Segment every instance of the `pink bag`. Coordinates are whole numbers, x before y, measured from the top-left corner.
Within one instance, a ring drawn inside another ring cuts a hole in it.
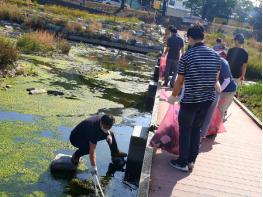
[[[163,57],[163,55],[160,60],[160,67],[161,77],[163,78],[165,76],[165,72],[166,60],[167,56]]]
[[[178,155],[179,153],[179,126],[178,122],[179,104],[173,104],[175,105],[170,105],[167,112],[158,129],[153,137],[150,142],[151,147],[160,148],[170,153]]]
[[[154,147],[155,148],[160,148],[164,150],[173,154],[178,155],[179,153],[179,127],[178,118],[180,107],[181,106],[177,103],[174,104],[169,106],[168,110],[165,115],[163,120],[162,120],[160,125],[150,142],[150,146]],[[220,116],[220,113],[218,108],[216,108],[215,112],[212,119],[208,132],[208,135],[213,134],[225,132],[225,128],[223,124],[222,119]],[[164,89],[160,89],[160,98],[164,100],[165,100],[169,99]]]

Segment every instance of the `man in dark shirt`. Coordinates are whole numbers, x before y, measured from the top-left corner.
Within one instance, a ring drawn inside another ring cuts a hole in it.
[[[163,85],[166,86],[168,85],[170,73],[173,72],[173,76],[170,82],[170,86],[173,87],[175,79],[177,75],[177,67],[178,61],[180,57],[180,49],[182,54],[183,54],[184,50],[184,44],[183,39],[179,36],[177,34],[177,29],[173,27],[171,30],[172,35],[168,38],[167,42],[167,46],[165,51],[163,55],[164,57],[168,53],[166,62],[165,73],[165,80]]]
[[[243,34],[236,34],[234,37],[235,47],[234,47],[230,49],[229,50],[227,54],[227,59],[230,65],[232,75],[237,84],[239,84],[239,82],[245,80],[245,77],[248,59],[248,54],[242,47],[242,46],[244,43],[244,38]]]
[[[180,102],[180,109],[178,117],[179,127],[179,158],[176,160],[171,160],[170,163],[173,167],[182,171],[189,171],[189,169],[193,169],[199,150],[200,136],[200,131],[202,124],[203,126],[204,119],[211,104],[215,99],[215,94],[216,90],[220,92],[219,76],[220,64],[220,58],[216,52],[203,44],[204,36],[204,28],[200,25],[196,25],[188,29],[187,34],[188,40],[191,47],[181,58],[179,62],[178,76],[176,80],[172,95],[168,98],[168,102],[172,104],[177,100],[177,97],[184,83],[185,88],[183,96]]]
[[[97,174],[96,159],[96,153],[95,151],[97,142],[106,139],[109,145],[111,152],[111,157],[126,157],[127,154],[119,151],[114,135],[111,131],[109,131],[115,122],[114,116],[109,115],[97,115],[84,120],[77,125],[71,132],[70,139],[71,144],[79,149],[73,154],[72,158],[72,162],[76,165],[78,165],[80,158],[85,155],[89,154],[91,164],[93,168],[92,170],[92,174]]]

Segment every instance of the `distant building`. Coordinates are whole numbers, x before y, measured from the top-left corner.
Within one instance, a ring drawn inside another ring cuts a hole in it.
[[[166,12],[165,16],[170,16],[182,18],[185,16],[189,16],[190,14],[190,10],[183,5],[183,0],[168,0]]]
[[[191,11],[183,5],[183,2],[186,0],[168,0],[166,8],[165,16],[169,18],[171,24],[176,23],[178,27],[179,26],[183,27],[183,26],[187,27],[188,25],[193,24],[199,21],[201,22],[202,20],[200,17],[191,15]]]

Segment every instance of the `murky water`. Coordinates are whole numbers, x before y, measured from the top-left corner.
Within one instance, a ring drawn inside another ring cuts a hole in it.
[[[112,129],[115,134],[120,151],[128,152],[129,140],[135,125],[149,126],[150,114],[145,106],[145,100],[147,93],[148,81],[154,67],[154,62],[153,58],[137,54],[118,51],[125,60],[116,60],[112,49],[102,49],[88,45],[76,45],[72,50],[69,56],[63,57],[49,58],[27,55],[23,56],[22,63],[33,65],[38,72],[38,77],[20,77],[4,80],[4,84],[12,84],[12,88],[7,91],[0,91],[0,139],[0,161],[0,196],[24,196],[28,195],[39,196],[77,196],[81,195],[92,196],[93,192],[90,184],[91,176],[88,170],[90,165],[89,158],[85,156],[76,174],[69,176],[60,177],[50,174],[49,165],[57,153],[72,154],[75,149],[70,144],[68,140],[71,130],[78,122],[91,115],[102,113],[112,113],[116,118],[117,122]],[[105,177],[110,161],[111,163],[110,151],[106,142],[98,142],[97,151],[97,161],[99,173],[106,196],[136,196],[136,188],[123,183],[124,172],[116,172],[114,177],[110,178]],[[64,92],[65,96],[35,95],[28,95],[26,88],[34,87],[59,90]],[[103,53],[108,61],[103,63],[102,59]]]

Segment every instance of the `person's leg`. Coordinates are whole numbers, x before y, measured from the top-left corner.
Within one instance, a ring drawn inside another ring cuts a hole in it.
[[[172,78],[170,82],[170,86],[173,87],[174,87],[175,80],[177,76],[178,62],[179,61],[175,60],[172,62],[173,75]]]
[[[209,108],[211,104],[211,102],[204,102],[206,103],[199,104],[198,110],[192,124],[193,125],[192,127],[190,141],[190,148],[188,160],[189,163],[193,162],[194,163],[199,152],[200,134],[200,130],[202,126],[206,115]]]
[[[214,101],[210,106],[205,117],[203,124],[201,128],[201,137],[205,137],[207,135],[210,124],[212,120],[213,115],[218,104],[219,99],[220,97],[220,93],[216,93],[216,97]]]
[[[169,81],[169,77],[170,73],[172,60],[168,59],[166,61],[165,74],[165,78],[164,83],[165,87],[167,85]]]
[[[221,94],[218,106],[220,112],[220,116],[223,120],[225,117],[225,115],[227,111],[233,100],[233,98],[235,94],[235,92],[225,92],[221,93]]]
[[[110,132],[111,134],[112,139],[112,143],[110,144],[108,143],[111,153],[111,156],[114,157],[126,157],[127,155],[127,154],[120,151],[119,151],[118,147],[117,142],[113,133],[114,132]]]
[[[83,145],[79,147],[78,148],[72,156],[72,162],[76,165],[78,165],[80,158],[85,155],[89,154],[89,144],[84,144],[86,145]]]
[[[195,109],[196,108],[195,105],[191,104],[181,104],[178,120],[179,120],[179,160],[182,165],[187,165],[189,156],[190,143],[190,139],[192,128],[193,122],[195,118],[196,114]]]

